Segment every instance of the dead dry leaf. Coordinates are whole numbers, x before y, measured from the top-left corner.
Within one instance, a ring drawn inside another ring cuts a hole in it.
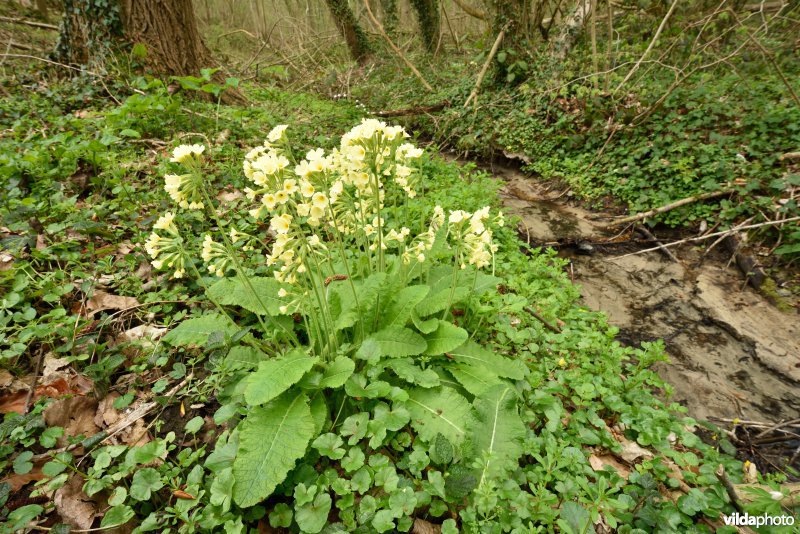
[[[4,369],[0,369],[0,389],[4,389],[11,385],[14,381],[14,377],[11,373]]]
[[[83,483],[83,478],[77,475],[73,475],[67,482],[67,483],[56,491],[54,497],[54,503],[59,514],[64,522],[78,529],[90,529],[98,512],[98,504],[84,493],[82,489]]]
[[[10,254],[3,251],[0,255],[0,272],[9,270],[13,267],[14,261],[14,257]]]
[[[144,345],[152,346],[154,341],[155,341],[162,337],[168,330],[166,327],[161,327],[147,324],[143,324],[123,332],[117,339],[116,342],[123,342],[142,341]]]
[[[77,375],[76,377],[70,378],[63,376],[57,376],[49,381],[37,385],[31,400],[32,403],[40,397],[47,397],[56,398],[71,394],[83,395],[91,390],[92,384],[88,379],[84,380],[78,380],[77,377],[82,375]],[[26,400],[28,396],[29,386],[25,386],[15,390],[12,392],[0,397],[0,413],[9,413],[13,412],[21,414],[24,413]]]
[[[27,484],[33,481],[38,481],[46,478],[39,468],[35,467],[31,472],[24,474],[12,474],[4,479],[0,480],[0,483],[8,483],[11,487],[11,491],[14,492],[18,491]]]
[[[59,439],[59,446],[65,446],[67,436],[91,436],[101,430],[93,421],[97,411],[98,403],[95,399],[79,396],[56,400],[45,409],[44,416],[45,423],[49,426],[57,426],[65,428],[65,436]]]
[[[219,201],[224,202],[232,202],[236,200],[240,199],[244,197],[244,195],[241,191],[237,190],[228,191],[222,190],[216,197]]]
[[[95,425],[100,428],[107,428],[119,419],[119,412],[113,405],[115,400],[121,396],[116,392],[111,392],[99,402],[96,414],[94,418]]]
[[[44,235],[40,234],[36,236],[36,240],[35,249],[40,251],[48,247],[45,241]]]
[[[47,353],[44,357],[44,367],[42,372],[43,382],[49,382],[48,377],[54,376],[61,369],[69,365],[69,361],[65,358],[58,358],[52,353]]]
[[[620,476],[627,479],[631,470],[621,463],[617,458],[610,454],[598,455],[592,454],[589,458],[590,466],[596,471],[603,471],[608,465],[615,469]]]
[[[622,459],[630,464],[634,463],[639,458],[644,458],[649,459],[654,457],[652,452],[642,447],[638,443],[629,440],[623,437],[619,437],[619,442],[622,447],[622,451],[619,455]]]
[[[412,534],[439,534],[441,531],[441,526],[433,524],[429,522],[419,518],[415,518],[413,525]]]
[[[87,315],[91,316],[101,311],[110,309],[119,310],[127,309],[139,305],[137,298],[116,295],[100,290],[95,290],[93,296],[87,301],[86,305]]]

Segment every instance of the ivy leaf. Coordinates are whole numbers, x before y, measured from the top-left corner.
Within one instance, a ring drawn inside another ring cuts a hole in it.
[[[483,348],[473,341],[468,341],[459,347],[449,351],[449,355],[456,361],[485,368],[498,375],[516,380],[521,379],[528,373],[524,363],[519,360],[514,360],[495,353]]]
[[[210,335],[214,332],[222,332],[229,335],[235,334],[239,329],[226,317],[217,313],[211,313],[195,318],[191,318],[183,321],[175,328],[166,334],[161,340],[173,346],[198,345],[203,345],[207,342]]]
[[[322,380],[318,386],[322,388],[337,388],[342,386],[352,374],[355,369],[355,364],[352,359],[345,356],[340,356],[335,359],[324,372]]]
[[[446,321],[440,320],[439,319],[437,329],[433,332],[424,336],[427,343],[426,355],[437,355],[442,354],[458,347],[464,343],[469,336],[467,331],[452,324]]]
[[[467,434],[467,424],[469,420],[472,407],[468,401],[454,390],[448,387],[441,387],[430,389],[416,388],[409,392],[409,399],[406,405],[411,415],[411,424],[425,442],[431,442],[435,437],[440,431],[451,443],[458,444],[462,443]]]
[[[395,517],[410,516],[412,515],[417,504],[417,498],[414,491],[411,487],[405,487],[391,494],[389,500],[389,505]]]
[[[13,469],[16,474],[21,475],[27,474],[31,471],[33,467],[33,463],[30,461],[33,456],[33,451],[23,451],[14,459],[13,464]]]
[[[302,532],[312,534],[320,532],[325,525],[331,508],[332,501],[329,493],[322,493],[317,495],[313,502],[306,504],[295,510],[295,519]]]
[[[394,528],[394,520],[395,516],[392,510],[379,510],[373,518],[371,524],[377,532],[381,533],[386,532]]]
[[[493,465],[504,465],[515,462],[523,453],[522,443],[526,435],[526,427],[518,413],[516,391],[509,385],[499,385],[490,389],[475,401],[476,415],[469,423],[473,451],[478,458],[487,458],[483,464],[480,475],[479,485],[480,487],[491,474]]]
[[[344,442],[338,434],[330,433],[319,435],[312,443],[312,447],[318,450],[321,455],[329,458],[335,460],[341,459],[345,455]]]
[[[131,520],[135,516],[135,512],[130,506],[124,505],[119,505],[111,508],[106,511],[101,522],[100,527],[106,527],[119,526],[124,524]]]
[[[386,367],[395,372],[399,378],[413,384],[427,388],[438,386],[441,383],[438,375],[433,369],[422,369],[414,363],[412,359],[408,358],[403,358],[399,359],[393,359],[386,362]]]
[[[132,481],[129,493],[132,498],[141,501],[149,501],[153,492],[157,491],[162,488],[164,484],[158,471],[152,468],[143,468],[135,471]]]
[[[386,310],[382,317],[380,324],[380,328],[397,327],[404,327],[409,320],[416,305],[424,299],[430,291],[430,287],[426,285],[415,285],[405,287],[399,291],[391,304]]]
[[[277,503],[269,514],[268,518],[270,526],[274,528],[282,527],[287,528],[291,525],[293,516],[292,510],[286,503]]]
[[[302,458],[313,435],[314,425],[306,395],[301,394],[295,396],[283,395],[265,406],[256,408],[240,423],[239,450],[233,465],[235,481],[233,491],[234,501],[243,508],[255,505],[271,495],[277,485],[283,482],[287,474],[294,466],[297,459]]]
[[[394,358],[423,354],[427,347],[426,341],[418,334],[407,328],[399,327],[390,327],[375,332],[366,338],[363,343],[372,342],[377,344],[381,356],[386,356]]]
[[[10,529],[9,532],[15,532],[22,529],[31,521],[44,511],[44,509],[41,505],[29,504],[20,507],[10,512],[7,518],[7,522],[4,526]]]
[[[235,278],[225,278],[218,281],[208,288],[208,294],[210,298],[223,305],[235,305],[260,315],[281,315],[280,308],[286,303],[278,297],[278,293],[282,286],[274,277],[248,277],[249,285],[243,282],[240,278]]]
[[[302,349],[295,349],[285,356],[261,362],[257,370],[249,375],[244,393],[245,401],[251,405],[259,405],[264,404],[275,398],[299,381],[313,366],[319,358],[308,356]]]
[[[351,436],[347,443],[352,446],[365,437],[368,429],[369,413],[364,412],[360,412],[347,417],[343,422],[339,433],[344,436]]]

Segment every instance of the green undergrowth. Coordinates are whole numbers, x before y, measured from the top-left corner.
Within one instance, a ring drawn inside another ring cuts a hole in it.
[[[362,117],[354,105],[271,89],[250,89],[251,106],[240,108],[193,101],[169,93],[161,82],[137,81],[138,93],[115,87],[121,105],[105,100],[81,83],[19,93],[0,102],[2,209],[0,291],[0,367],[14,378],[29,380],[39,357],[52,355],[93,382],[90,398],[112,394],[118,413],[154,399],[159,408],[148,415],[150,442],[140,446],[78,431],[67,421],[47,426],[43,414],[64,400],[38,396],[27,414],[6,413],[0,427],[0,518],[7,533],[34,523],[64,533],[77,518],[45,496],[76,487],[95,503],[99,527],[130,523],[137,532],[256,532],[270,527],[288,532],[410,532],[415,518],[442,526],[442,532],[691,532],[736,532],[720,518],[735,511],[715,472],[722,465],[733,483],[742,483],[743,469],[723,431],[685,417],[685,409],[659,399],[670,390],[649,367],[665,358],[661,342],[623,348],[603,315],[584,308],[553,252],[525,250],[509,225],[499,226],[497,184],[487,175],[445,162],[434,153],[408,159],[409,183],[395,180],[406,172],[374,161],[365,168],[371,184],[386,179],[384,207],[369,199],[370,184],[358,196],[349,181],[341,196],[378,211],[386,222],[361,221],[358,209],[341,210],[343,236],[293,210],[298,253],[277,259],[287,269],[278,280],[264,258],[284,230],[276,215],[252,214],[253,202],[239,193],[254,185],[242,172],[242,158],[279,124],[291,125],[275,146],[298,161],[315,146],[329,151]],[[755,488],[747,506],[749,513],[785,513],[769,490]],[[161,341],[120,341],[119,334],[142,324],[170,329]],[[164,190],[164,175],[183,176],[178,197],[204,202],[201,210],[179,208]],[[383,253],[368,225],[409,231],[408,244],[398,239]],[[97,292],[135,298],[137,305],[87,309]],[[487,233],[496,249],[487,265],[474,238]],[[308,174],[317,192],[335,190],[324,174]],[[12,493],[10,483],[33,473],[37,476]],[[404,161],[389,141],[386,162]],[[779,493],[780,476],[759,479]],[[204,145],[181,157],[174,146]],[[466,220],[449,212],[468,211]],[[154,225],[161,238],[148,238]]]
[[[674,77],[653,69],[635,84],[631,82],[616,95],[609,91],[618,85],[627,71],[624,67],[597,81],[580,75],[590,72],[590,56],[585,48],[578,48],[564,65],[552,66],[546,54],[529,58],[529,79],[518,85],[493,84],[488,75],[474,105],[463,107],[476,81],[463,73],[478,71],[484,58],[452,55],[447,61],[418,56],[418,66],[437,91],[429,93],[396,76],[397,65],[385,62],[353,87],[353,94],[373,110],[393,110],[449,102],[447,109],[431,114],[424,113],[399,119],[443,145],[463,154],[486,158],[504,155],[516,160],[533,175],[567,184],[576,195],[599,207],[622,207],[634,214],[710,191],[730,190],[734,193],[720,199],[694,203],[649,219],[654,223],[693,227],[702,222],[729,226],[746,219],[752,224],[795,217],[800,213],[794,196],[800,183],[797,166],[780,157],[800,148],[800,109],[777,74],[766,63],[738,58],[731,60],[735,67],[697,73],[678,85],[660,105],[647,112],[667,92]],[[758,229],[752,237],[775,249],[775,254],[791,261],[800,250],[800,235],[793,224]],[[780,63],[796,93],[797,62],[786,60]],[[636,59],[641,52],[636,46],[624,48],[619,61]]]

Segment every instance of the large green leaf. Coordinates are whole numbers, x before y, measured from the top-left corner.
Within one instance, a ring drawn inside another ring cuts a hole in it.
[[[432,294],[418,303],[415,309],[420,317],[425,317],[432,314],[444,311],[448,307],[465,299],[470,294],[470,290],[466,287],[460,286],[452,290],[449,287]]]
[[[341,356],[335,359],[328,367],[325,371],[319,386],[325,388],[336,388],[342,386],[352,374],[355,368],[355,363],[349,357]]]
[[[411,421],[412,425],[422,439],[429,442],[434,439],[437,433],[443,434],[451,443],[460,444],[465,438],[467,434],[467,424],[471,416],[471,404],[453,389],[446,387],[440,387],[431,389],[416,388],[409,392],[409,399],[405,404],[411,414]]]
[[[393,370],[398,377],[410,383],[426,388],[438,386],[440,383],[439,377],[435,371],[429,368],[424,370],[415,364],[411,358],[400,358],[387,361],[386,367]]]
[[[400,357],[416,355],[423,353],[427,348],[427,344],[424,338],[418,334],[407,328],[399,327],[389,327],[373,333],[362,342],[370,347],[377,346],[380,356],[396,357]]]
[[[249,285],[238,278],[226,278],[218,281],[208,288],[209,297],[221,304],[228,305],[236,305],[254,313],[261,314],[280,315],[280,306],[287,304],[277,296],[282,284],[272,277],[248,277]]]
[[[439,320],[437,329],[433,332],[424,336],[427,343],[427,348],[424,354],[431,355],[437,355],[442,354],[458,347],[464,343],[469,336],[467,331],[446,321]]]
[[[471,394],[475,396],[479,396],[492,387],[504,382],[494,373],[484,367],[474,366],[468,364],[456,363],[445,367],[451,375]]]
[[[474,454],[478,458],[488,458],[483,464],[479,480],[479,487],[493,473],[492,468],[501,466],[516,461],[523,453],[522,443],[526,435],[526,427],[518,413],[517,404],[518,398],[513,387],[509,385],[499,385],[490,389],[475,401],[476,415],[468,424]]]
[[[282,396],[265,406],[255,408],[240,424],[239,450],[233,465],[233,471],[235,479],[233,494],[234,501],[243,508],[255,505],[270,496],[277,485],[282,482],[297,460],[303,457],[314,432],[315,427],[305,394]]]
[[[415,285],[406,287],[399,291],[392,302],[388,307],[382,317],[380,323],[381,328],[392,327],[404,327],[410,318],[415,306],[426,297],[431,288],[426,285]]]
[[[461,346],[448,352],[451,357],[457,361],[475,366],[483,367],[493,372],[499,376],[510,378],[516,380],[522,379],[527,373],[527,369],[523,362],[507,358],[483,348],[473,341],[468,341]]]
[[[261,362],[257,370],[248,376],[244,394],[246,402],[251,405],[259,405],[267,403],[278,396],[300,380],[313,366],[319,358],[308,356],[303,350],[296,349],[282,357]]]
[[[196,318],[192,318],[185,320],[163,337],[163,341],[173,346],[196,345],[203,345],[208,341],[209,335],[215,332],[222,332],[228,335],[234,335],[239,329],[226,317],[217,313],[211,313]]]

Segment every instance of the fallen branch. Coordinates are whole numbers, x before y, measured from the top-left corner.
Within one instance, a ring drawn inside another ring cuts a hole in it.
[[[782,161],[800,161],[800,152],[790,152],[784,154],[780,156],[779,160]]]
[[[370,20],[385,40],[406,65],[411,69],[414,74],[429,92],[434,92],[433,88],[424,78],[414,65],[409,61],[398,47],[394,43],[385,31],[383,27],[373,14],[368,0],[364,0],[363,2]]]
[[[483,66],[478,76],[475,86],[473,90],[465,102],[463,107],[466,108],[472,100],[477,98],[480,87],[487,72],[490,64],[497,52],[505,34],[505,27],[499,33],[492,47],[488,57]]]
[[[735,509],[740,513],[745,513],[741,505],[740,500],[734,487],[725,473],[724,467],[721,463],[715,472],[716,476],[723,485],[730,500]]]
[[[750,256],[739,251],[740,244],[734,233],[724,237],[723,242],[727,250],[732,254],[737,266],[746,278],[748,283],[756,289],[760,289],[762,284],[768,277],[767,275],[754,259]]]
[[[425,106],[418,106],[409,108],[381,111],[374,113],[375,116],[380,117],[396,117],[417,115],[438,112],[452,105],[448,100],[437,104]]]
[[[631,216],[611,221],[607,223],[595,224],[601,228],[607,228],[640,221],[650,217],[670,211],[679,207],[684,206],[699,201],[720,197],[735,192],[729,189],[727,190],[714,191],[700,194],[679,200],[657,208]]]
[[[471,6],[462,0],[454,0],[454,3],[460,7],[464,12],[473,17],[482,20],[487,20],[487,16],[485,12],[482,11],[477,8]]]
[[[49,24],[26,20],[21,18],[15,18],[0,16],[0,22],[6,22],[8,23],[25,25],[38,28],[58,31],[59,27],[55,25]]]
[[[800,216],[790,218],[779,221],[770,221],[736,228],[695,237],[688,238],[635,252],[611,258],[608,259],[611,261],[616,260],[657,250],[661,248],[676,246],[684,243],[701,241],[707,239],[724,235],[729,235],[737,231],[778,225],[790,222],[800,221]]]
[[[561,333],[561,330],[558,326],[554,325],[547,320],[539,313],[529,306],[523,308],[538,320],[548,329],[556,333]]]
[[[657,239],[647,228],[639,226],[636,230],[659,246],[659,250],[670,259],[677,263],[681,263],[678,259],[668,248],[664,247],[662,242]]]

